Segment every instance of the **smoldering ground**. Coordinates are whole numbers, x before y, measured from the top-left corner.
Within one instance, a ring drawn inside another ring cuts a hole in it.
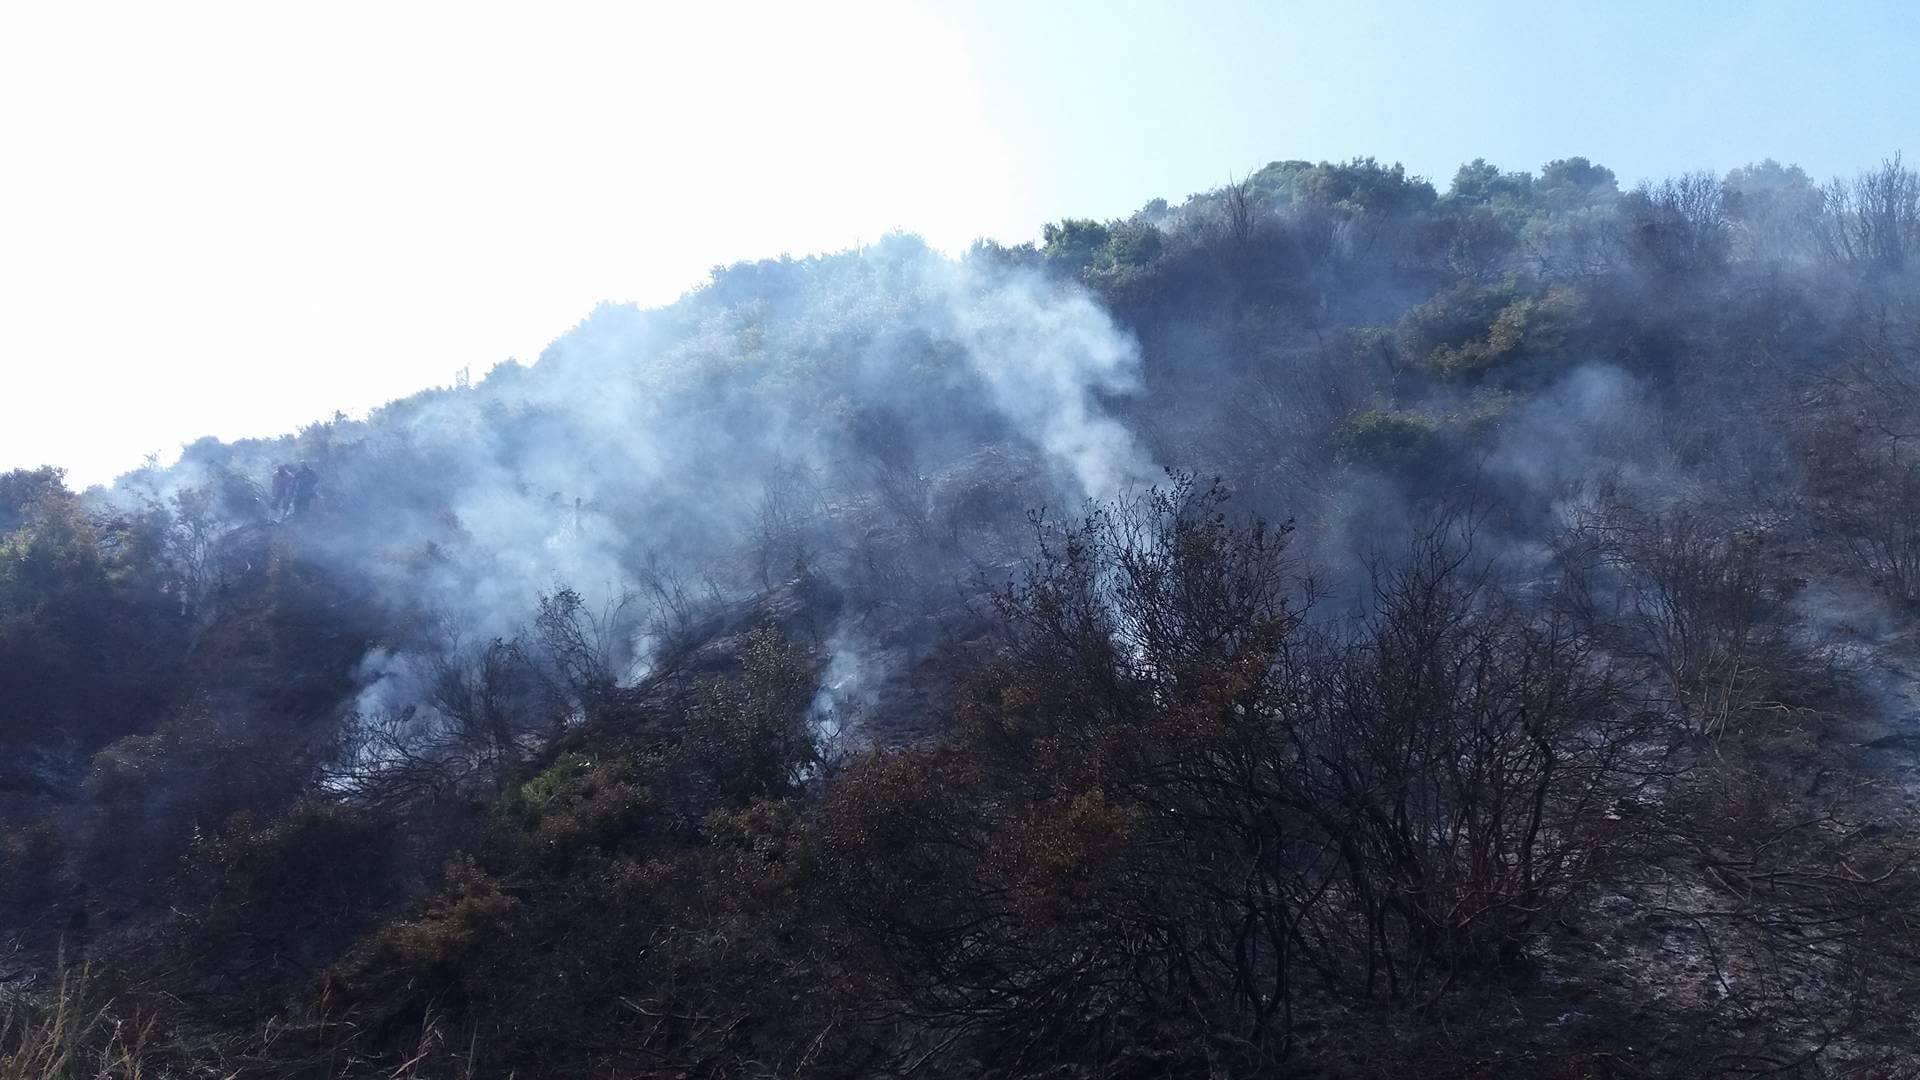
[[[1140,347],[1083,288],[1030,271],[945,258],[904,237],[853,254],[738,268],[666,311],[602,307],[557,341],[534,366],[504,365],[471,386],[425,392],[357,420],[318,425],[291,442],[195,445],[175,468],[123,484],[160,500],[223,484],[243,491],[224,508],[233,519],[264,516],[244,492],[286,458],[316,458],[324,475],[317,508],[277,527],[298,530],[302,552],[366,587],[391,614],[390,633],[356,667],[358,712],[430,709],[428,656],[525,636],[541,596],[571,589],[584,610],[607,615],[606,662],[625,680],[647,671],[666,607],[725,604],[800,573],[822,574],[843,589],[872,577],[875,560],[912,565],[884,587],[920,593],[1007,563],[1008,550],[983,550],[981,538],[1011,536],[1033,505],[1073,507],[1152,480],[1158,472],[1144,444],[1107,406],[1140,387]],[[947,539],[914,557],[904,551],[932,531]],[[1034,463],[1023,482],[1021,469],[974,475],[1013,460]],[[916,595],[881,598],[911,607]]]

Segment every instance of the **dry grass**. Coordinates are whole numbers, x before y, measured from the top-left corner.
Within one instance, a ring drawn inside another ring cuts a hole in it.
[[[47,999],[37,1002],[18,997],[8,1000],[0,1011],[0,1080],[142,1080],[153,1037],[153,1020],[123,1020],[114,1014],[112,999],[100,1000],[94,989],[90,968],[72,969],[61,962],[58,981]]]

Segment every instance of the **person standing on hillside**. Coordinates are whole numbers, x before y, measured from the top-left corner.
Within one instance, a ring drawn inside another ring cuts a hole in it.
[[[283,463],[276,468],[272,478],[271,503],[272,520],[283,522],[292,510],[296,476],[293,466]]]
[[[306,462],[301,462],[293,473],[291,488],[291,514],[304,515],[311,506],[317,494],[319,479],[318,475]]]

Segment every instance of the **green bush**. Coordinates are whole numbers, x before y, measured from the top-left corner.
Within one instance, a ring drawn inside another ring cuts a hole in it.
[[[696,775],[724,802],[739,806],[761,797],[778,797],[792,791],[819,760],[819,749],[808,713],[818,685],[812,663],[803,649],[786,639],[777,628],[766,627],[747,634],[737,676],[705,682],[687,716],[689,764]]]
[[[1384,467],[1400,467],[1416,463],[1433,448],[1437,435],[1437,426],[1431,418],[1415,412],[1387,409],[1369,409],[1352,414],[1339,425],[1333,436],[1334,448],[1339,459],[1346,462]]]
[[[1524,360],[1549,358],[1564,350],[1581,317],[1583,306],[1578,292],[1560,284],[1532,294],[1521,294],[1511,282],[1497,286],[1459,285],[1410,310],[1394,329],[1399,352],[1420,362],[1429,372],[1443,379],[1462,381],[1478,379]]]
[[[501,891],[499,884],[469,857],[453,861],[447,868],[447,884],[441,893],[429,901],[425,912],[418,918],[385,925],[375,939],[376,955],[389,957],[405,967],[424,972],[446,972],[497,934],[518,905],[514,899]]]
[[[1057,224],[1049,223],[1043,226],[1042,255],[1048,264],[1072,275],[1076,275],[1087,269],[1109,242],[1111,235],[1109,227],[1091,219],[1066,219]]]
[[[593,759],[582,753],[565,753],[550,766],[528,781],[510,788],[499,800],[495,808],[497,816],[529,826],[538,824],[543,812],[593,771],[596,765]]]

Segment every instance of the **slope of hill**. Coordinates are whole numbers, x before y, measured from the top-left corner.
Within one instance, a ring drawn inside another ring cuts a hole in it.
[[[1529,173],[1466,164],[1446,192],[1379,162],[1276,162],[1239,184],[1113,221],[1051,224],[1041,243],[942,256],[908,236],[837,255],[736,265],[666,309],[598,308],[538,360],[273,440],[193,443],[177,462],[75,494],[49,469],[0,476],[0,926],[10,939],[0,1077],[72,1068],[123,1076],[1255,1076],[1591,1077],[1913,1075],[1915,954],[1913,602],[1920,599],[1919,179],[1897,161],[1822,188],[1775,162],[1621,192],[1607,169],[1575,157]]]

